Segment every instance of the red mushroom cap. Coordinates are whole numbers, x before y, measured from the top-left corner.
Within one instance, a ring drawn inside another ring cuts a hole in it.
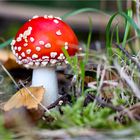
[[[17,59],[18,64],[22,64],[27,67],[41,66],[45,66],[49,64],[52,65],[59,64],[63,62],[65,62],[65,57],[63,53],[62,49],[64,46],[67,50],[70,56],[73,56],[78,50],[78,40],[75,34],[71,28],[64,22],[60,19],[61,18],[51,16],[37,17],[36,15],[36,17],[27,22],[21,27],[16,35],[15,39],[11,42],[12,48],[12,50]]]

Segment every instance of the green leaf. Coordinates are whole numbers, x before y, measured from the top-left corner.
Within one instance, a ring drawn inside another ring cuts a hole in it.
[[[71,65],[72,65],[72,61],[66,49],[63,47],[62,50],[67,59],[67,60],[70,64]]]

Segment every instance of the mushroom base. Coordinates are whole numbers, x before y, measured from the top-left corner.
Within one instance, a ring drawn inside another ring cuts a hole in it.
[[[32,86],[42,86],[44,87],[46,91],[44,95],[43,102],[42,100],[43,105],[47,107],[48,106],[55,101],[56,101],[56,100],[58,96],[58,88],[57,77],[55,71],[55,69],[51,68],[47,68],[43,67],[45,68],[39,68],[33,69],[32,82]]]

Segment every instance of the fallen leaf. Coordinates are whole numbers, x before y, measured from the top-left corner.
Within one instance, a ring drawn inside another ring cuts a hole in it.
[[[38,108],[38,104],[42,101],[44,93],[45,93],[45,88],[44,90],[43,86],[39,86],[41,87],[31,87],[23,88],[21,89],[8,100],[4,106],[4,111],[8,111],[14,108],[19,108],[23,106],[27,108],[28,109],[34,109],[32,108],[36,109]],[[35,98],[34,98],[30,95],[32,94]]]
[[[4,123],[3,124],[6,129],[17,129],[19,130],[21,126],[22,128],[25,127],[27,128],[31,125],[29,116],[27,114],[27,109],[26,111],[25,107],[22,107],[17,109],[12,109],[9,111],[4,112],[3,115],[4,119]]]
[[[12,52],[9,52],[8,55],[8,59],[4,64],[4,66],[7,67],[5,68],[9,70],[12,69],[21,68],[22,66],[23,65],[19,65],[16,61],[15,57]]]
[[[0,50],[0,60],[3,64],[4,63],[8,60],[8,55],[9,55],[8,51],[2,50]]]
[[[36,124],[44,115],[44,109],[40,106],[39,105],[38,109],[27,109],[26,107],[22,107],[15,109],[15,108],[10,110],[10,111],[3,112],[4,122],[4,126],[8,129],[17,129],[19,130],[22,126],[22,130],[24,130],[23,127],[25,127],[25,129],[26,129],[34,125],[36,125]]]
[[[19,65],[16,61],[16,59],[14,55],[11,51],[7,50],[0,50],[0,62],[2,62],[2,63],[6,68],[6,69],[10,70],[8,69],[14,69],[23,67],[21,66],[23,65]]]

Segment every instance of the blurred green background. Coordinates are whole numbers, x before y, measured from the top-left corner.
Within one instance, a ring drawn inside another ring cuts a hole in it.
[[[46,10],[46,14],[48,11],[53,11],[55,17],[55,12],[57,15],[57,9],[61,14],[61,16],[67,12],[68,12],[82,8],[88,8],[86,7],[98,9],[105,12],[110,13],[114,13],[112,12],[118,11],[118,9],[124,10],[130,5],[128,4],[132,1],[122,0],[72,0],[21,0],[2,0],[4,1],[0,1],[0,41],[6,40],[12,37],[14,37],[17,31],[27,20],[32,17],[34,13],[38,15],[38,11],[40,11],[39,14],[43,15]],[[105,38],[105,30],[106,24],[109,18],[107,19],[106,17],[102,18],[99,13],[93,13],[95,12],[90,13],[90,16],[85,13],[80,17],[79,16],[79,15],[66,19],[66,21],[74,30],[77,35],[79,40],[83,42],[87,41],[87,37],[89,32],[89,22],[88,18],[92,16],[93,28],[93,37],[92,41],[96,41],[101,40],[99,41],[104,42]],[[27,13],[26,10],[30,10]]]

